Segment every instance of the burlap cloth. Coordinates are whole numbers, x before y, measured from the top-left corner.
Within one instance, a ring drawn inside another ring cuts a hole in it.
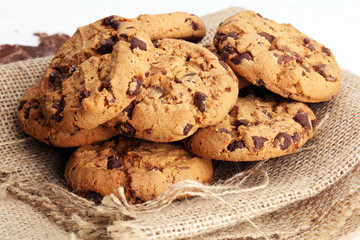
[[[43,70],[51,58],[47,57],[4,65],[0,65],[0,185],[0,239],[132,239],[309,239],[340,239],[358,230],[360,225],[360,130],[360,78],[347,71],[342,70],[342,86],[336,98],[329,102],[309,105],[321,121],[318,133],[303,149],[291,155],[269,160],[255,165],[240,163],[214,162],[215,174],[213,184],[208,187],[203,187],[190,182],[176,185],[168,194],[150,203],[134,207],[112,197],[105,198],[103,205],[97,207],[71,193],[63,178],[63,171],[67,158],[74,149],[60,149],[45,145],[24,134],[17,125],[16,112],[19,100],[27,88],[39,79]],[[220,12],[203,17],[208,29],[208,34],[202,43],[210,42],[217,26],[225,18],[242,9],[231,8]],[[196,197],[181,201],[172,201],[172,196],[185,191],[193,192]]]

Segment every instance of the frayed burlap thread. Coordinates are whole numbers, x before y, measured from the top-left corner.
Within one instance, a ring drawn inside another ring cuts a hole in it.
[[[359,143],[360,137],[360,77],[346,70],[342,71],[342,85],[339,93],[333,100],[323,103],[309,104],[321,121],[317,135],[300,150],[292,154],[258,163],[238,163],[214,161],[214,179],[209,187],[189,180],[175,184],[165,193],[152,201],[139,205],[132,205],[127,203],[123,193],[123,189],[119,188],[120,199],[110,195],[98,206],[72,193],[64,180],[63,173],[67,159],[74,149],[64,149],[48,146],[33,139],[22,132],[17,125],[16,112],[19,100],[26,90],[40,78],[51,57],[47,57],[14,63],[0,66],[0,215],[0,239],[179,239],[340,239],[360,230],[360,147]],[[243,9],[238,8],[232,8],[203,17],[209,31],[201,44],[210,43],[219,22]],[[181,195],[193,196],[185,200],[174,200]]]

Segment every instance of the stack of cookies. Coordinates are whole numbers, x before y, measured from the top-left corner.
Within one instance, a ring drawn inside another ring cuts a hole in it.
[[[213,44],[203,47],[197,44],[205,35],[205,26],[199,17],[190,14],[177,12],[159,15],[141,15],[133,20],[111,15],[81,28],[61,47],[44,72],[41,81],[29,88],[21,100],[18,112],[18,122],[24,132],[45,143],[59,147],[80,147],[70,157],[65,170],[65,178],[74,192],[98,203],[105,196],[113,193],[118,196],[118,187],[124,187],[126,197],[130,203],[140,203],[154,199],[175,183],[184,180],[191,180],[206,184],[210,183],[213,172],[211,160],[240,161],[258,161],[289,154],[303,146],[316,133],[317,119],[311,109],[304,103],[328,101],[338,92],[341,78],[339,68],[330,50],[297,30],[289,24],[279,24],[251,11],[237,13],[219,25]]]

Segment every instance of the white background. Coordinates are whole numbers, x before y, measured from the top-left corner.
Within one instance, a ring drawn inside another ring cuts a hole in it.
[[[239,6],[260,13],[265,17],[281,23],[290,23],[303,32],[326,46],[335,54],[337,61],[341,68],[349,70],[360,76],[360,0],[354,0],[243,0],[239,1],[231,0],[202,1],[198,0],[181,0],[177,1],[167,0],[158,1],[154,0],[115,0],[93,1],[59,0],[55,1],[37,0],[0,0],[0,43],[37,45],[37,38],[32,34],[36,32],[45,32],[49,34],[58,33],[64,33],[71,35],[76,30],[77,26],[85,25],[100,18],[114,14],[130,18],[145,13],[151,14],[175,11],[186,11],[200,16],[233,6]],[[355,240],[360,240],[357,236]]]

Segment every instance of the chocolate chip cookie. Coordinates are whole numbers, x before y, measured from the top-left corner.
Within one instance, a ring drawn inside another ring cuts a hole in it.
[[[202,183],[210,183],[213,172],[211,160],[200,158],[195,156],[188,152],[179,144],[156,143],[123,137],[117,138],[119,139],[106,142],[102,144],[85,146],[80,148],[73,153],[68,162],[65,169],[65,179],[73,190],[78,194],[92,199],[108,195],[112,193],[118,196],[118,187],[124,187],[126,199],[133,204],[151,200],[158,196],[175,183],[184,180],[193,180]]]
[[[82,129],[92,129],[116,116],[134,99],[139,87],[145,78],[144,74],[149,71],[154,48],[148,33],[139,23],[131,22],[122,22],[114,32],[114,26],[105,19],[79,28],[76,32],[59,50],[44,73],[40,89],[42,108],[46,121],[54,128],[59,131],[72,133]]]
[[[290,24],[279,24],[251,11],[243,11],[233,16],[221,23],[214,38],[214,44],[219,49],[221,54],[227,62],[234,70],[255,85],[263,85],[268,89],[286,98],[291,98],[295,100],[306,102],[318,102],[330,100],[339,90],[341,77],[341,73],[333,54],[328,48],[302,33],[296,29]]]
[[[74,133],[68,133],[60,132],[52,128],[45,120],[41,110],[39,96],[39,91],[40,81],[27,90],[20,102],[17,114],[19,127],[27,134],[42,142],[59,147],[76,147],[94,143],[94,142],[106,140],[118,134],[117,132],[110,128],[103,125],[101,125],[93,129],[87,130],[80,130]]]
[[[313,137],[316,131],[317,120],[311,109],[304,103],[286,100],[286,99],[270,95],[266,89],[255,89],[251,86],[239,92],[241,93],[235,105],[225,118],[218,124],[214,126],[198,130],[194,135],[184,141],[185,147],[191,152],[201,157],[220,160],[235,161],[254,161],[267,159],[280,156],[291,153],[298,149],[305,144],[307,140]]]
[[[146,75],[146,79],[140,87],[136,99],[125,108],[123,112],[107,124],[126,136],[140,138],[158,142],[169,142],[183,139],[191,135],[199,128],[214,125],[222,120],[235,103],[238,93],[238,81],[232,70],[221,60],[207,49],[195,44],[186,41],[173,39],[163,39],[155,42],[155,56],[150,70]]]

